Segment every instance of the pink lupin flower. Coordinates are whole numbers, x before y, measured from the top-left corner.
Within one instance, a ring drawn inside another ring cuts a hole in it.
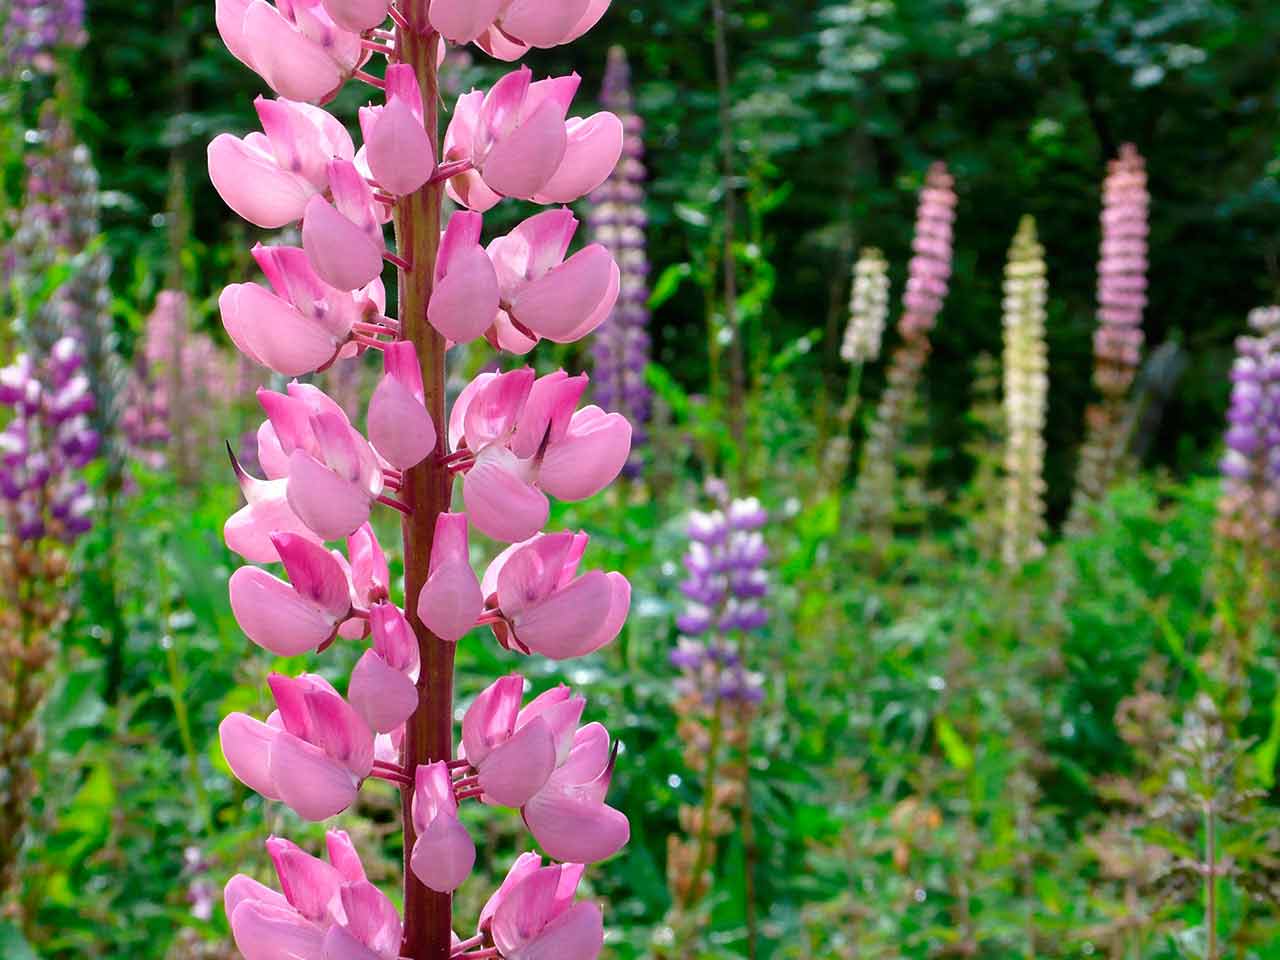
[[[463,499],[473,524],[489,536],[510,542],[528,539],[545,525],[549,511],[546,493],[571,502],[592,496],[618,476],[630,452],[631,427],[624,417],[589,406],[575,412],[576,404],[587,384],[586,375],[570,377],[561,370],[538,379],[527,368],[502,374],[483,374],[462,391],[450,415],[450,442],[456,452],[468,451],[457,463],[457,469],[465,469]]]
[[[381,188],[396,196],[413,193],[429,180],[435,169],[434,150],[425,129],[422,96],[413,68],[406,64],[391,64],[387,69],[385,78],[387,95],[385,105],[360,107],[359,120],[365,143],[363,154],[370,172]]]
[[[473,627],[483,611],[484,603],[479,582],[470,563],[466,514],[441,512],[436,521],[427,580],[419,594],[416,607],[419,620],[440,639],[454,643]]]
[[[466,343],[484,334],[493,324],[498,313],[500,296],[494,264],[480,243],[483,217],[479,214],[468,211],[458,211],[452,215],[442,236],[436,267],[435,281],[428,307],[428,320],[436,330],[454,343]]]
[[[589,901],[573,902],[583,871],[582,863],[565,863],[543,867],[536,854],[526,853],[517,858],[503,883],[490,899],[481,913],[480,928],[491,936],[503,960],[596,960],[603,946],[603,918],[597,905]]]
[[[224,539],[227,547],[253,563],[279,562],[280,557],[272,537],[274,533],[289,533],[320,543],[320,538],[297,516],[287,499],[287,481],[283,479],[260,480],[249,475],[232,454],[232,464],[246,504],[227,519],[224,528]]]
[[[267,845],[283,894],[241,873],[231,878],[224,888],[224,904],[237,946],[247,960],[279,960],[283,958],[322,957],[328,960],[393,960],[397,955],[403,928],[398,914],[388,898],[369,882],[348,835],[340,830],[327,833],[330,864],[315,858],[283,838],[271,837]]]
[[[494,682],[479,695],[464,715],[462,727],[462,751],[472,768],[476,769],[477,783],[487,801],[518,808],[543,786],[556,766],[561,728],[561,713],[581,713],[585,701],[578,697],[574,706],[543,717],[538,709],[522,717],[521,705],[525,679],[518,675],[509,675]],[[568,721],[570,731],[576,723],[575,717]]]
[[[604,803],[613,772],[617,748],[611,749],[607,730],[600,723],[591,723],[577,730],[568,757],[551,775],[544,786],[522,806],[522,814],[533,836],[550,856],[563,860],[587,863],[602,860],[616,853],[629,839],[629,821],[624,814]]]
[[[278,707],[265,724],[243,713],[232,713],[220,724],[219,733],[224,756],[236,777],[265,798],[283,801],[305,819],[319,821],[342,812],[354,801],[360,785],[373,768],[374,734],[359,713],[320,676],[304,674],[294,679],[273,673],[268,679]]]
[[[609,0],[459,0],[431,0],[428,17],[434,28],[453,43],[475,42],[495,58],[509,61],[517,59],[533,47],[547,48],[571,42],[585,33],[598,22],[610,5]]]
[[[298,376],[318,370],[333,361],[351,338],[353,326],[361,320],[378,320],[385,309],[385,293],[380,279],[376,277],[358,291],[341,290],[324,281],[313,268],[304,250],[294,247],[267,247],[257,244],[251,252],[271,284],[271,291],[254,282],[228,285],[219,297],[219,307],[224,328],[240,351],[256,362],[286,376]]]
[[[229,585],[231,607],[238,624],[254,643],[279,656],[294,656],[325,645],[335,636],[339,623],[348,617],[352,609],[350,583],[341,563],[322,546],[297,534],[276,532],[269,536],[290,578],[287,583],[259,567],[243,566],[232,574]]]
[[[332,202],[319,195],[311,197],[305,208],[302,230],[303,247],[316,273],[325,281],[339,290],[357,290],[373,282],[381,273],[385,244],[382,231],[383,212],[375,200],[371,188],[350,160],[334,159],[329,162],[327,170]]]
[[[383,490],[384,472],[372,447],[351,425],[342,409],[318,389],[294,382],[289,385],[287,395],[261,390],[258,397],[268,416],[272,431],[259,431],[260,457],[268,473],[287,472],[286,496],[294,512],[321,539],[336,539],[350,535],[368,520],[370,509]]]
[[[208,146],[209,177],[218,193],[231,209],[251,223],[269,229],[280,228],[301,218],[309,198],[328,189],[327,163],[331,158],[354,159],[354,145],[344,126],[325,111],[309,104],[258,97],[254,102],[264,133],[251,133],[243,139],[221,133]]]
[[[541,534],[506,549],[491,563],[482,580],[481,589],[492,612],[488,621],[501,645],[525,653],[536,652],[556,660],[587,655],[615,639],[630,608],[630,584],[621,573],[592,570],[578,577],[577,569],[589,538],[585,533],[561,533]]]
[[[444,761],[417,766],[412,811],[415,830],[417,834],[410,860],[411,870],[425,886],[438,892],[452,892],[465,881],[474,866],[475,845],[458,818],[458,806],[449,769]]]
[[[442,159],[449,162],[468,161],[473,169],[450,178],[447,191],[459,204],[477,212],[487,211],[505,196],[543,203],[568,203],[590,192],[606,179],[621,155],[624,134],[621,123],[615,115],[603,111],[585,119],[565,119],[581,78],[576,74],[534,82],[527,66],[504,76],[485,95],[476,90],[459,98],[445,136]]]
[[[369,55],[362,49],[358,32],[340,27],[318,0],[281,0],[275,5],[259,0],[217,0],[215,16],[219,34],[232,54],[261,77],[280,95],[297,101],[322,102],[329,100]]]
[[[348,689],[348,699],[376,733],[389,733],[402,726],[418,705],[419,699],[416,683],[421,665],[417,640],[402,612],[393,603],[379,603],[369,611],[373,646],[362,655],[352,672]]]
[[[606,248],[599,244],[589,245],[565,260],[566,254],[579,223],[568,208],[558,208],[528,218],[509,233],[492,241],[486,249],[496,269],[501,307],[491,339],[497,347],[519,354],[527,353],[541,337],[557,342],[572,342],[590,333],[607,318],[618,298],[621,272]]]
[[[385,373],[372,395],[368,410],[369,437],[379,455],[395,468],[406,470],[416,465],[435,449],[437,438],[436,428],[425,406],[425,392],[416,349],[411,341],[396,341],[383,349]]]

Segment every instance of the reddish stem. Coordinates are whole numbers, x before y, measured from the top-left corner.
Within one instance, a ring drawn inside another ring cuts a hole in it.
[[[454,645],[437,638],[417,617],[416,600],[427,578],[436,518],[451,507],[451,477],[438,461],[446,454],[445,375],[445,340],[426,320],[433,282],[441,227],[441,186],[429,184],[397,202],[394,215],[397,249],[414,269],[402,269],[399,278],[399,314],[403,336],[415,345],[422,372],[427,409],[438,429],[436,452],[405,473],[402,495],[413,512],[403,520],[406,613],[419,643],[421,667],[418,683],[419,706],[406,723],[402,760],[404,768],[453,759],[453,697]],[[417,880],[408,861],[417,836],[412,821],[412,790],[402,792],[402,818],[404,833],[404,933],[401,953],[411,960],[449,960],[452,952],[452,895],[432,891]],[[425,127],[437,156],[439,144],[437,57],[438,37],[433,31],[413,29],[413,24],[428,24],[427,0],[405,0],[403,12],[392,7],[391,14],[398,27],[395,44],[400,60],[413,68],[422,93]]]
[[[356,69],[351,76],[378,89],[385,89],[385,81],[360,69]]]
[[[397,511],[406,516],[411,516],[414,512],[412,506],[384,495],[376,497],[376,501]]]

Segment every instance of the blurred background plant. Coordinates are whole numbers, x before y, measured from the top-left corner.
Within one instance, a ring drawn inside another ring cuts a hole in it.
[[[578,212],[627,267],[626,297],[596,342],[545,359],[594,372],[596,399],[649,422],[630,482],[589,505],[557,505],[557,523],[591,528],[599,562],[633,579],[633,620],[616,644],[575,666],[570,682],[623,724],[612,796],[631,818],[634,842],[591,881],[612,903],[609,957],[1273,957],[1280,951],[1277,630],[1277,311],[1252,309],[1280,297],[1280,81],[1274,68],[1280,9],[1267,2],[832,0],[793,5],[656,1],[615,7],[573,53],[587,89],[627,117],[627,162]],[[224,443],[251,460],[250,413],[224,402],[240,375],[217,321],[216,290],[245,271],[243,230],[230,222],[204,176],[203,144],[218,130],[246,131],[253,80],[231,66],[213,31],[213,5],[15,0],[1,10],[0,195],[5,315],[0,348],[0,478],[4,483],[0,784],[0,957],[229,957],[218,889],[233,871],[263,872],[260,833],[284,828],[301,843],[320,835],[235,785],[216,746],[216,717],[233,708],[262,713],[263,676],[277,665],[249,648],[226,608],[221,520],[231,508]],[[394,797],[369,791],[338,823],[386,856],[369,870],[382,883],[401,854],[388,830]],[[769,558],[736,568],[693,510],[731,528],[735,498],[763,516]],[[491,644],[459,650],[462,703],[506,662]],[[482,55],[447,61],[448,98],[499,71]],[[768,612],[750,627],[720,624],[730,595]],[[1109,409],[1110,447],[1086,446],[1089,407]],[[695,646],[686,601],[718,611]],[[1092,482],[1083,448],[1106,451],[1106,482]],[[529,58],[540,74],[568,67],[553,50]],[[519,842],[515,829],[485,839],[501,858]],[[341,399],[354,407],[369,387],[354,377]],[[749,597],[767,567],[768,597]]]

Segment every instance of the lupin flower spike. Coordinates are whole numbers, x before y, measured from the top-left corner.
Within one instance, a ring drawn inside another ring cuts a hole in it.
[[[280,839],[268,841],[283,893],[238,876],[227,884],[224,901],[237,944],[248,960],[389,960],[433,955],[475,960],[595,960],[604,942],[600,909],[574,899],[582,863],[544,866],[534,854],[520,858],[485,908],[476,935],[462,941],[451,931],[451,895],[471,874],[478,852],[458,812],[461,801],[518,809],[534,839],[552,856],[587,861],[613,855],[629,838],[629,822],[605,801],[619,747],[599,723],[580,724],[586,700],[557,685],[522,706],[525,682],[517,676],[498,679],[467,710],[454,760],[453,646],[484,625],[508,648],[559,660],[591,653],[619,634],[630,605],[630,586],[618,572],[579,572],[586,534],[543,534],[551,496],[576,501],[600,492],[619,472],[630,453],[631,428],[624,417],[594,406],[577,409],[587,378],[522,370],[478,376],[447,407],[445,356],[449,346],[483,339],[521,355],[544,339],[566,344],[585,336],[608,316],[620,294],[620,270],[606,248],[596,243],[568,256],[578,222],[567,209],[545,210],[485,244],[483,213],[508,196],[549,205],[573,202],[608,178],[623,147],[623,125],[612,113],[569,118],[577,74],[538,80],[524,67],[459,100],[439,141],[438,71],[446,44],[472,42],[501,60],[568,42],[590,28],[610,6],[603,0],[217,0],[217,28],[233,54],[261,76],[282,99],[257,101],[263,133],[218,137],[209,149],[210,177],[231,209],[268,229],[301,221],[301,247],[254,248],[269,285],[232,284],[218,298],[223,324],[243,356],[289,378],[348,368],[380,350],[383,374],[372,394],[361,434],[347,410],[317,385],[292,381],[283,392],[259,391],[266,419],[256,433],[260,480],[232,462],[247,503],[225,525],[226,544],[253,564],[283,562],[288,580],[253,565],[235,572],[230,586],[233,612],[252,642],[282,656],[321,655],[333,642],[364,644],[343,695],[317,674],[269,677],[278,708],[265,722],[235,712],[219,728],[224,757],[243,784],[315,821],[351,808],[365,780],[379,778],[406,792],[404,921],[366,877],[346,834],[330,834],[328,865]],[[360,109],[361,148],[319,107],[349,78],[381,90],[384,101]],[[402,514],[403,596],[373,531],[378,504]],[[512,545],[491,562],[482,583],[470,562],[472,528]],[[397,269],[399,321],[387,316],[381,274],[387,261]],[[446,192],[465,208],[440,222]],[[386,250],[385,225],[393,219],[399,250]],[[371,56],[386,56],[386,73],[363,69]],[[449,510],[459,476],[464,513]]]

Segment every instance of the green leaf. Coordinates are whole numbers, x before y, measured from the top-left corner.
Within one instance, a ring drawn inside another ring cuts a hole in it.
[[[962,770],[970,770],[974,764],[974,759],[972,751],[949,720],[944,715],[935,715],[934,720],[935,735],[949,762],[956,768]]]
[[[1269,792],[1275,784],[1275,774],[1277,755],[1280,751],[1280,686],[1277,686],[1271,709],[1271,721],[1268,735],[1253,752],[1253,758],[1255,765],[1255,774],[1260,785]]]
[[[683,281],[692,275],[692,266],[687,262],[681,262],[666,267],[655,282],[647,304],[651,310],[659,307],[672,297],[677,292]]]

